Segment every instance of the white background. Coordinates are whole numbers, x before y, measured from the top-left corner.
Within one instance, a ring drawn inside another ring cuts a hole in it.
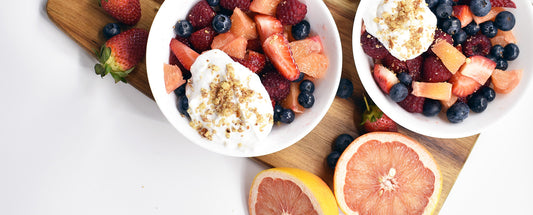
[[[113,83],[111,76],[103,79],[93,73],[94,59],[50,21],[46,13],[44,0],[19,0],[5,2],[0,9],[0,60],[1,66],[0,91],[3,102],[0,106],[0,214],[12,215],[115,214],[145,215],[152,214],[247,214],[247,194],[253,177],[264,168],[250,159],[226,157],[209,152],[186,141],[165,119],[154,102],[129,85]],[[440,214],[530,214],[533,201],[533,142],[531,138],[533,115],[533,88],[529,87],[528,94],[518,107],[499,124],[482,133],[442,209]]]

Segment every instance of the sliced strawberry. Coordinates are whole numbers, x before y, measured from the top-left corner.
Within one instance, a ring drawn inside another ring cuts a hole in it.
[[[290,51],[289,44],[288,40],[281,33],[277,33],[267,38],[263,43],[263,49],[266,55],[270,60],[273,64],[276,69],[286,78],[291,81],[295,80],[299,77],[300,73]]]
[[[460,20],[462,28],[471,23],[473,19],[473,15],[468,5],[455,5],[457,6],[453,6],[453,16],[454,16]]]
[[[502,7],[496,7],[492,6],[492,7],[488,14],[482,17],[480,17],[473,15],[473,17],[474,21],[478,24],[480,24],[487,21],[492,20],[494,20],[497,15],[498,14],[503,11],[505,11],[506,10]]]
[[[374,79],[381,89],[387,94],[389,93],[391,88],[394,84],[399,83],[399,80],[395,74],[395,73],[380,64],[375,64],[374,66],[373,75]]]
[[[249,6],[250,11],[258,13],[267,15],[274,16],[276,12],[276,9],[281,0],[255,0],[251,2],[250,7]]]
[[[481,84],[480,84],[473,79],[469,77],[463,75],[459,72],[458,72],[451,77],[449,81],[452,85],[452,93],[458,97],[465,97],[472,94],[473,93],[481,87]]]
[[[496,63],[494,61],[482,56],[476,55],[467,59],[464,64],[459,71],[463,75],[471,78],[478,82],[481,85],[485,84],[485,82],[489,79],[493,72],[496,67]]]
[[[232,24],[231,25],[230,32],[237,36],[241,36],[249,40],[257,38],[257,34],[256,25],[254,21],[240,9],[236,7],[233,12],[231,19]]]
[[[428,82],[419,82],[415,81],[411,83],[413,89],[412,94],[419,97],[423,97],[432,99],[437,100],[449,100],[452,94],[452,84],[445,82],[432,83]]]
[[[247,39],[243,37],[237,36],[237,37],[220,49],[230,56],[237,58],[242,59],[245,57],[246,53],[246,49],[248,40]]]
[[[248,50],[244,59],[235,59],[235,60],[251,70],[252,72],[257,73],[259,72],[265,67],[266,63],[266,57],[262,54],[254,51]]]
[[[495,92],[505,94],[509,93],[516,88],[520,82],[520,81],[522,77],[523,70],[518,70],[504,71],[497,69],[492,73],[492,84],[493,82]]]
[[[165,87],[168,95],[170,93],[186,82],[183,77],[180,69],[177,65],[164,64],[164,77]]]
[[[516,7],[515,3],[511,0],[490,0],[492,8],[493,7],[501,7],[516,8]]]
[[[259,34],[261,41],[264,41],[270,36],[277,33],[283,33],[284,29],[283,30],[283,26],[279,20],[272,16],[259,14],[254,17],[255,22],[257,25],[257,30]]]
[[[190,70],[190,68],[196,59],[199,55],[199,54],[190,48],[186,45],[180,42],[176,39],[172,37],[170,44],[170,48],[171,50],[178,59],[185,69]]]

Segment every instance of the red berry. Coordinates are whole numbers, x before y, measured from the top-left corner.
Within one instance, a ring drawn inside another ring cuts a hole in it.
[[[396,73],[398,73],[408,71],[406,61],[402,61],[398,59],[390,54],[388,54],[383,60],[383,65],[391,70]]]
[[[243,11],[248,11],[250,6],[251,2],[250,0],[220,0],[220,6],[221,6],[226,9],[232,11],[237,7]]]
[[[283,25],[294,25],[298,23],[304,19],[306,15],[307,11],[307,6],[303,3],[302,3],[298,0],[282,0],[280,4],[278,6],[276,11],[276,15]]]
[[[413,81],[417,81],[420,80],[421,72],[422,68],[422,64],[424,60],[424,58],[421,54],[417,57],[406,61],[406,65],[408,70],[409,75],[411,76]]]
[[[191,48],[192,48],[192,46],[188,38],[187,38],[176,36],[175,38],[182,43],[186,45]]]
[[[200,29],[211,25],[213,19],[216,14],[214,11],[205,0],[202,0],[192,7],[188,14],[187,19],[192,25],[195,29]]]
[[[493,7],[503,7],[516,8],[516,7],[515,3],[511,0],[490,0],[492,8]]]
[[[491,42],[489,38],[482,34],[476,34],[478,35],[471,36],[464,42],[463,47],[462,49],[464,54],[468,57],[475,55],[478,55],[485,56],[489,54],[491,46],[492,46]]]
[[[114,18],[123,23],[127,25],[133,25],[137,24],[141,17],[141,9],[139,0],[101,0],[100,3],[101,7],[110,15]]]
[[[270,97],[273,101],[279,102],[286,98],[290,91],[290,81],[285,78],[274,69],[273,69],[269,65],[269,69],[265,69],[268,70],[261,74],[261,81],[268,93]]]
[[[248,40],[247,47],[248,50],[250,50],[262,53],[263,52],[261,40],[259,38],[255,38],[257,39]]]
[[[363,114],[362,120],[362,124],[366,132],[387,131],[397,131],[397,124],[385,114],[375,105],[368,105],[367,103],[367,109]],[[366,103],[366,99],[365,97],[365,101]]]
[[[234,58],[233,59],[246,67],[255,73],[262,71],[266,64],[266,58],[264,55],[254,51],[249,50],[246,54],[245,58],[244,59],[240,59]]]
[[[386,57],[389,53],[388,51],[377,38],[365,31],[362,35],[361,33],[361,37],[360,39],[363,50],[367,55],[374,59],[382,59]]]
[[[422,113],[425,99],[424,97],[419,97],[412,95],[414,94],[409,93],[407,97],[405,99],[398,103],[402,108],[409,112],[414,113]]]
[[[421,80],[427,82],[442,82],[446,81],[452,77],[453,75],[445,66],[442,62],[438,57],[433,55],[429,55],[424,59]]]
[[[216,33],[213,28],[210,26],[199,30],[191,34],[189,38],[190,43],[191,43],[193,48],[199,53],[210,49],[211,44]]]

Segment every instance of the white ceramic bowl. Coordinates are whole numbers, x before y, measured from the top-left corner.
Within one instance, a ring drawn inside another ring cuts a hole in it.
[[[329,59],[329,67],[325,77],[315,82],[315,102],[314,106],[301,115],[297,115],[295,120],[291,124],[278,126],[275,125],[272,131],[264,141],[253,151],[243,151],[227,148],[222,145],[215,144],[203,138],[193,129],[189,125],[189,120],[180,116],[176,107],[177,99],[174,93],[166,94],[163,76],[163,64],[168,63],[170,50],[169,45],[171,38],[175,36],[173,27],[177,21],[185,18],[189,10],[198,0],[166,0],[160,8],[152,24],[148,40],[146,58],[148,80],[154,97],[157,104],[164,115],[175,128],[191,142],[199,145],[211,151],[229,156],[248,157],[265,155],[279,151],[297,142],[309,133],[321,120],[328,110],[335,96],[342,70],[342,49],[337,28],[333,18],[325,4],[320,0],[300,0],[307,5],[308,12],[306,19],[310,22],[313,35],[320,35],[326,54]],[[176,142],[184,142],[187,140],[176,140]]]
[[[509,69],[524,69],[523,76],[521,82],[514,91],[508,94],[497,94],[496,99],[489,103],[488,107],[483,113],[475,113],[470,111],[468,118],[461,123],[455,124],[449,122],[446,117],[445,113],[441,112],[437,117],[427,117],[421,114],[415,114],[407,112],[382,92],[374,80],[371,72],[373,65],[372,59],[364,53],[360,44],[360,39],[362,19],[362,13],[356,13],[354,21],[352,41],[354,61],[358,72],[359,77],[367,93],[383,112],[400,125],[412,131],[428,136],[440,138],[459,138],[478,134],[488,127],[495,124],[507,114],[512,111],[513,107],[519,105],[519,100],[523,97],[527,87],[530,87],[533,74],[529,71],[531,67],[530,59],[533,59],[533,43],[528,37],[532,33],[533,25],[533,8],[530,1],[514,1],[518,8],[511,10],[515,16],[517,21],[513,30],[518,42],[520,53],[518,59],[509,62]],[[368,3],[376,0],[361,0],[358,7],[358,11],[368,8]]]

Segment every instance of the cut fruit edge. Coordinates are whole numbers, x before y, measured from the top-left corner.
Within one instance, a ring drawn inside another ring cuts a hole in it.
[[[344,187],[345,185],[347,172],[346,167],[353,156],[358,150],[361,145],[372,140],[376,140],[382,143],[394,141],[398,141],[404,144],[416,152],[419,156],[419,160],[423,163],[425,167],[429,169],[435,174],[434,191],[430,198],[428,203],[425,208],[423,214],[433,214],[439,201],[441,190],[442,192],[442,176],[439,168],[434,158],[426,148],[417,141],[403,134],[395,132],[371,132],[358,137],[348,146],[339,159],[336,166],[333,179],[334,181],[334,193],[341,211],[346,214],[355,214],[346,203],[344,193]]]

